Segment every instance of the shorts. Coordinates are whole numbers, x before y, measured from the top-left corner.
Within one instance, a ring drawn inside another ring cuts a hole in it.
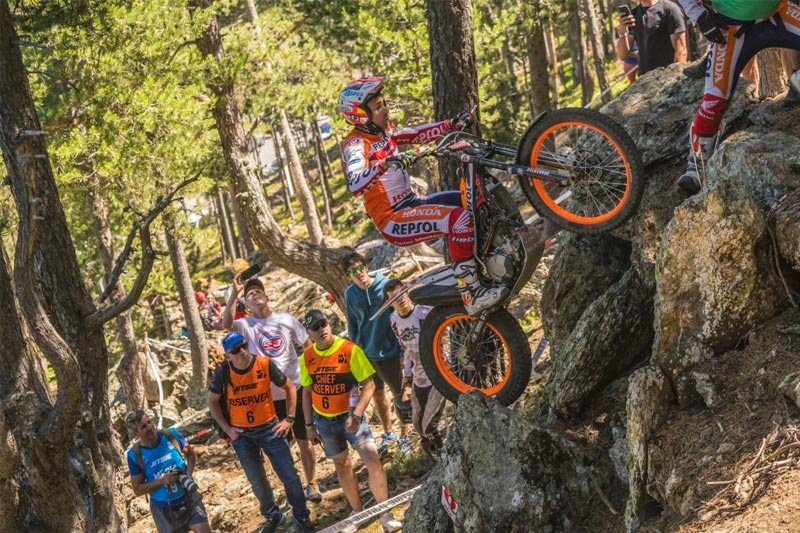
[[[398,397],[402,395],[402,357],[398,356],[393,358],[378,360],[369,360],[376,372],[372,377],[375,384],[376,391],[384,389],[384,384],[388,384],[390,389],[394,395]]]
[[[201,524],[209,521],[206,510],[202,501],[202,497],[199,492],[193,492],[188,495],[188,503],[185,498],[183,504],[178,506],[162,507],[151,500],[150,505],[151,513],[159,533],[174,533],[187,531],[192,525]]]
[[[345,426],[349,413],[345,413],[337,416],[329,417],[324,416],[314,411],[313,417],[316,429],[320,437],[325,454],[327,458],[332,459],[347,451],[348,441],[353,448],[357,448],[365,444],[375,442],[370,428],[366,421],[366,417],[362,416],[360,425],[358,431],[354,434],[345,431]]]
[[[307,440],[307,435],[305,427],[305,421],[302,403],[302,389],[299,389],[297,395],[297,403],[295,411],[295,421],[290,432],[285,438],[290,442],[293,438],[301,440]],[[274,405],[276,414],[279,419],[282,420],[286,417],[286,400],[275,400]]]

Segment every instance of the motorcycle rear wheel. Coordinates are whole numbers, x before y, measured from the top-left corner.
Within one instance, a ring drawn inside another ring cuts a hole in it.
[[[579,234],[594,234],[609,231],[620,226],[634,215],[641,201],[646,181],[638,148],[622,126],[606,115],[590,109],[577,108],[558,110],[545,115],[528,130],[521,142],[517,157],[517,163],[559,174],[569,182],[566,186],[521,175],[519,181],[525,195],[539,213],[560,227]]]
[[[420,338],[420,354],[422,365],[433,385],[448,400],[456,402],[461,394],[476,389],[489,396],[494,396],[502,405],[509,405],[522,395],[531,376],[532,366],[530,346],[524,332],[514,317],[505,309],[498,310],[488,315],[485,327],[477,343],[469,345],[469,336],[477,318],[468,315],[462,305],[434,307],[423,322]]]

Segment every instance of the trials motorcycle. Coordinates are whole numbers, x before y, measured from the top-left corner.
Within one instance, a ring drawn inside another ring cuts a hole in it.
[[[456,402],[461,393],[477,389],[506,405],[515,401],[525,389],[532,373],[531,349],[523,329],[507,309],[511,297],[519,292],[530,279],[543,254],[545,240],[540,229],[525,223],[511,194],[487,169],[504,171],[516,176],[525,195],[539,214],[561,228],[580,234],[594,234],[612,230],[627,221],[637,210],[646,186],[640,154],[633,141],[621,126],[607,116],[589,109],[563,109],[542,115],[535,119],[515,147],[488,142],[463,131],[451,131],[436,142],[411,152],[420,158],[429,156],[453,159],[462,162],[462,204],[473,216],[475,232],[474,254],[482,283],[510,288],[508,296],[494,307],[472,316],[465,311],[451,265],[432,269],[408,283],[371,318],[378,316],[400,295],[408,293],[414,303],[433,307],[422,324],[419,347],[422,364],[431,382],[446,399]]]

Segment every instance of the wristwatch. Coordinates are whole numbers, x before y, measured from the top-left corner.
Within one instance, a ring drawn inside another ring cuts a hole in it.
[[[289,422],[290,424],[294,424],[295,420],[295,416],[291,416],[287,415],[285,418],[285,420]]]
[[[306,424],[305,427],[306,430],[316,429],[315,425],[313,424]]]

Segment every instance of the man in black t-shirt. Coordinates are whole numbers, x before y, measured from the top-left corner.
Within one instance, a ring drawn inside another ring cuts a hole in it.
[[[677,62],[686,61],[686,25],[683,13],[679,7],[670,0],[638,0],[639,5],[632,9],[632,15],[619,17],[616,46],[618,59],[623,62],[630,54],[630,49],[635,41],[639,51],[639,66],[638,71],[641,76],[651,70]]]

